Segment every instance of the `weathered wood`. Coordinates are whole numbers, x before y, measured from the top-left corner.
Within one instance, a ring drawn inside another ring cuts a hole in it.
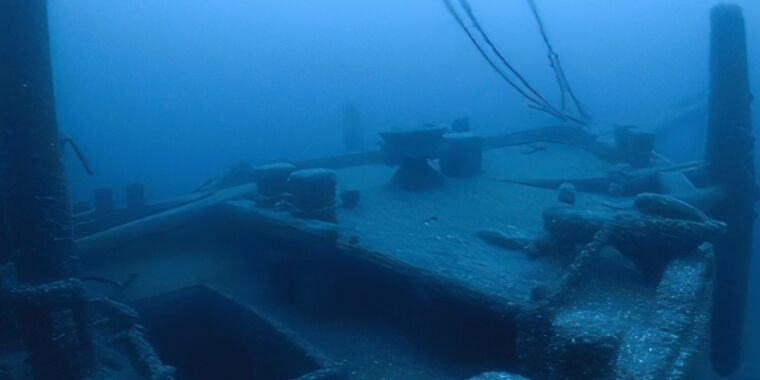
[[[702,165],[701,162],[688,163],[633,170],[612,170],[601,176],[582,178],[554,178],[532,179],[493,179],[497,181],[548,189],[557,189],[563,184],[567,183],[573,185],[577,190],[590,192],[607,193],[614,195],[634,195],[644,192],[669,192],[661,185],[660,178],[662,174],[675,173]]]
[[[0,4],[0,119],[0,192],[3,215],[4,240],[0,249],[10,251],[10,258],[16,269],[14,276],[0,274],[5,289],[26,289],[31,294],[50,296],[54,302],[30,303],[28,297],[13,298],[0,302],[12,312],[18,334],[23,337],[23,348],[29,352],[28,362],[36,379],[74,380],[83,378],[93,359],[93,344],[85,314],[83,297],[77,293],[73,298],[59,297],[59,293],[48,292],[57,283],[77,274],[76,253],[60,154],[51,64],[46,0],[3,0]],[[56,302],[63,304],[63,308],[53,307]]]
[[[255,196],[256,185],[250,184],[236,187],[210,194],[193,202],[138,220],[86,237],[77,240],[81,256],[85,259],[94,255],[104,254],[117,247],[146,235],[162,232],[208,216],[225,201]]]
[[[311,168],[321,168],[338,169],[368,165],[379,165],[383,164],[388,160],[386,151],[377,150],[373,151],[355,153],[342,155],[338,155],[295,162],[294,163],[297,167],[302,169]]]
[[[709,215],[724,199],[724,193],[722,189],[718,187],[709,187],[707,188],[699,188],[684,192],[676,193],[666,193],[667,195],[690,205]],[[604,202],[603,205],[613,210],[617,210],[618,211],[633,208],[633,202],[629,200],[619,204],[614,204],[610,202]]]
[[[550,126],[546,127],[536,128],[506,134],[481,137],[483,151],[503,148],[512,146],[527,145],[539,142],[568,145],[585,150],[607,161],[619,163],[622,159],[619,153],[611,143],[604,142],[596,135],[583,128],[568,126]],[[293,163],[299,168],[314,168],[318,167],[336,169],[368,165],[376,165],[385,164],[393,161],[387,152],[380,150],[371,151],[332,156],[295,162]]]
[[[618,162],[622,160],[619,153],[613,145],[602,141],[599,137],[585,129],[577,127],[559,126],[551,126],[547,127],[536,128],[507,134],[479,137],[483,152],[512,146],[527,145],[539,142],[568,145],[585,150],[609,162]],[[399,164],[398,159],[384,149],[336,155],[318,158],[289,162],[299,169],[321,168],[336,169],[374,165]],[[195,192],[200,192],[209,190],[218,178],[211,178],[202,184]]]
[[[339,225],[315,220],[305,220],[290,217],[285,213],[257,207],[254,202],[248,200],[226,201],[222,211],[226,217],[246,226],[262,236],[274,239],[282,239],[309,248],[307,252],[316,249],[324,249],[347,260],[359,260],[385,269],[404,278],[411,278],[423,288],[428,288],[497,313],[512,315],[517,312],[517,305],[497,294],[484,293],[469,286],[464,283],[442,275],[434,270],[413,266],[391,256],[362,246],[355,240],[349,231],[341,230]]]
[[[593,239],[601,229],[609,229],[605,243],[615,247],[620,253],[632,260],[646,279],[657,279],[665,265],[674,258],[693,251],[702,243],[715,241],[724,234],[726,227],[724,223],[710,219],[697,209],[674,198],[653,194],[639,194],[634,203],[634,211],[621,211],[613,215],[569,207],[557,206],[546,209],[543,214],[544,228],[561,246],[572,247],[578,244],[585,244]]]
[[[135,209],[117,209],[102,215],[93,210],[78,214],[73,216],[74,228],[74,232],[77,239],[91,235],[134,221],[188,204],[210,196],[213,192],[194,192],[171,200],[149,205]]]
[[[539,142],[562,144],[574,146],[608,158],[614,154],[612,148],[599,142],[597,137],[580,128],[563,126],[549,126],[551,127],[538,128],[501,135],[489,136],[482,137],[482,147],[484,151]],[[300,161],[293,163],[300,168],[315,168],[320,167],[334,169],[368,165],[379,165],[392,161],[388,153],[382,150],[354,153]]]
[[[663,194],[671,194],[688,192],[696,190],[694,185],[683,172],[662,172],[658,174],[658,180]]]
[[[495,246],[509,250],[518,251],[522,251],[535,240],[535,237],[516,229],[511,229],[507,231],[485,230],[481,230],[476,233],[477,237],[486,242]]]
[[[728,223],[727,234],[715,243],[716,273],[712,327],[712,357],[714,370],[723,375],[729,375],[738,368],[741,351],[742,331],[745,319],[750,257],[752,252],[752,232],[755,218],[754,207],[755,201],[754,138],[752,134],[751,100],[747,55],[745,24],[741,8],[734,5],[722,4],[712,9],[711,74],[708,123],[705,156],[709,181],[723,188],[727,197],[713,210],[712,217]]]
[[[677,219],[704,222],[710,220],[704,213],[695,207],[674,197],[655,194],[644,193],[636,196],[634,200],[633,207],[639,212],[646,215],[662,217],[672,219]]]
[[[690,257],[676,259],[669,263],[656,289],[655,297],[656,307],[651,319],[651,325],[644,328],[632,328],[623,335],[623,348],[617,358],[616,379],[663,379],[672,380],[688,378],[695,378],[697,359],[704,347],[704,341],[708,334],[710,311],[712,303],[713,257],[712,245],[704,244],[697,249],[696,255]],[[647,365],[641,365],[642,358],[646,358]]]
[[[68,199],[65,190],[62,166],[59,155],[59,138],[57,129],[50,55],[48,40],[47,5],[45,0],[9,0],[0,2],[0,64],[3,68],[0,72],[0,144],[3,184],[2,195],[5,206],[5,224],[8,231],[8,247],[14,254],[14,262],[21,280],[36,283],[57,280],[74,273],[74,246],[71,231]]]
[[[535,128],[498,136],[488,136],[483,138],[483,146],[485,150],[492,149],[497,149],[512,146],[523,145],[540,142],[549,143],[570,145],[590,152],[608,161],[616,161],[616,154],[615,149],[611,144],[600,141],[599,136],[595,135],[584,128],[572,126],[547,126],[549,127]]]

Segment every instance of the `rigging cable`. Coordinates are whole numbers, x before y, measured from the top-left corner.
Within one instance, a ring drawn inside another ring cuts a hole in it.
[[[559,56],[554,49],[547,35],[545,27],[541,18],[534,0],[527,0],[529,6],[538,25],[540,33],[548,51],[548,57],[550,61],[550,65],[555,73],[556,78],[561,91],[562,103],[562,109],[565,109],[566,100],[565,96],[568,95],[572,101],[580,115],[585,119],[591,119],[584,108],[580,103],[575,94],[572,90],[561,63]]]
[[[528,94],[519,86],[510,79],[509,76],[500,69],[478,42],[473,34],[465,24],[461,17],[454,8],[450,0],[443,0],[447,8],[473,44],[489,65],[513,88],[524,97],[538,107],[543,107],[543,105],[540,101],[535,99]]]
[[[486,51],[486,50],[478,40],[471,29],[466,25],[462,15],[455,8],[451,0],[444,0],[444,3],[451,14],[467,35],[469,39],[489,65],[514,89],[530,102],[529,108],[544,112],[563,121],[568,121],[583,125],[587,124],[587,122],[566,114],[553,106],[515,69],[513,65],[508,62],[488,36],[477,19],[472,9],[467,0],[459,0],[459,4],[481,39],[492,51],[498,60],[521,84],[516,83],[497,63]],[[585,118],[585,114],[578,105],[580,114]],[[558,75],[558,82],[562,83],[562,79]],[[564,98],[565,93],[563,90],[562,94]],[[564,88],[562,84],[560,89]]]
[[[497,57],[508,69],[533,95],[537,97],[544,106],[550,109],[553,108],[548,101],[535,90],[527,81],[504,57],[496,47],[488,36],[475,16],[467,0],[458,0],[464,10],[473,26],[479,33],[484,41],[491,49]]]

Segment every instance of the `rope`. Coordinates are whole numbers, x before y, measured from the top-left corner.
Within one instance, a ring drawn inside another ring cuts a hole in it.
[[[61,150],[67,143],[71,147],[82,166],[86,172],[89,176],[93,176],[94,172],[89,162],[84,154],[75,142],[70,138],[61,138]]]

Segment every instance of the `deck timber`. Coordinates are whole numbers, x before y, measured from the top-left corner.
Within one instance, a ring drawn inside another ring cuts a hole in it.
[[[578,148],[551,144],[546,150],[525,156],[526,147],[499,148],[486,152],[483,176],[469,179],[448,179],[443,188],[423,193],[403,193],[386,185],[393,169],[379,164],[337,169],[340,189],[360,189],[363,199],[355,210],[338,210],[338,224],[293,218],[290,213],[257,207],[251,199],[256,187],[249,185],[218,191],[198,201],[79,240],[85,262],[92,273],[109,278],[125,278],[131,273],[140,273],[139,279],[121,295],[126,299],[136,299],[206,282],[242,299],[260,303],[257,276],[281,275],[272,292],[305,310],[318,313],[334,307],[338,313],[361,314],[363,309],[395,319],[388,310],[399,308],[417,315],[412,329],[430,329],[412,338],[425,341],[444,331],[462,330],[460,336],[445,343],[465,351],[491,350],[482,358],[473,358],[461,374],[476,375],[467,370],[518,369],[525,364],[518,351],[517,318],[532,308],[531,294],[536,287],[553,288],[567,267],[563,260],[530,258],[520,252],[505,250],[483,242],[475,236],[480,229],[518,229],[537,233],[541,228],[541,211],[554,203],[555,192],[492,180],[507,177],[551,178],[557,175],[582,177],[607,172],[611,165]],[[616,264],[616,270],[600,273],[597,279],[588,282],[558,318],[555,328],[572,332],[575,324],[594,324],[599,336],[621,336],[633,342],[651,329],[658,307],[655,286],[641,284],[634,269]],[[588,193],[579,193],[577,207],[596,211],[606,210],[603,202],[626,200]],[[277,253],[266,253],[246,241],[257,237],[283,242],[289,247],[284,259]],[[635,372],[620,354],[617,371]],[[661,361],[677,357],[679,346],[672,343],[673,352]],[[293,294],[312,288],[307,298]],[[356,310],[340,310],[341,304],[351,304]],[[697,275],[695,288],[704,282]]]

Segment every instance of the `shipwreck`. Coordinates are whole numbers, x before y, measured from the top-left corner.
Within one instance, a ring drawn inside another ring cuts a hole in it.
[[[274,162],[259,166],[237,165],[183,197],[163,202],[146,202],[143,184],[129,185],[124,208],[115,208],[112,189],[97,189],[93,204],[78,204],[70,218],[58,155],[46,35],[44,1],[6,1],[0,7],[0,19],[28,39],[3,39],[2,54],[13,69],[2,73],[2,240],[0,296],[0,379],[439,379],[691,379],[707,359],[720,374],[730,374],[739,365],[756,190],[754,175],[749,86],[743,19],[740,8],[724,4],[713,9],[709,121],[703,162],[674,163],[654,151],[654,134],[632,126],[599,126],[590,121],[564,79],[563,93],[581,114],[576,119],[536,98],[533,105],[567,123],[497,136],[477,136],[464,123],[382,132],[383,149],[295,162]],[[44,112],[28,112],[27,104],[39,105]],[[470,11],[452,9],[461,18]]]

